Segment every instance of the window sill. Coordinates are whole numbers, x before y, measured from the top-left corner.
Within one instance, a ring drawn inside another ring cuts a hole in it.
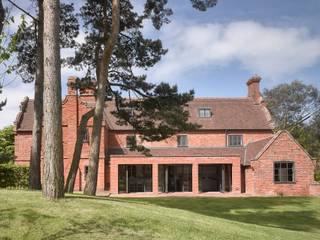
[[[294,182],[274,182],[274,184],[296,184],[295,180]]]
[[[183,145],[179,146],[176,147],[180,148],[188,148],[187,144],[186,146],[181,146]]]

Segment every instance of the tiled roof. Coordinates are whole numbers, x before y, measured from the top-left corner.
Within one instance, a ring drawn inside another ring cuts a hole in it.
[[[187,104],[190,116],[189,121],[201,125],[201,129],[208,130],[223,130],[227,129],[238,130],[269,130],[273,129],[273,123],[270,118],[268,110],[261,104],[255,104],[251,98],[197,98]],[[115,110],[115,106],[114,102],[108,102],[106,105],[106,118],[110,129],[117,130],[128,130],[133,129],[129,126],[120,126],[116,124],[117,119],[110,113]],[[198,113],[198,108],[210,108],[212,112],[212,118],[199,118]]]
[[[202,148],[176,147],[164,147],[162,148],[150,148],[150,154],[154,157],[176,157],[174,156],[181,157],[211,157],[238,156],[243,158],[244,154],[244,147],[222,147]],[[135,151],[131,151],[126,148],[110,148],[107,154],[114,155],[138,156],[144,155],[142,153]]]
[[[269,130],[273,129],[273,124],[267,110],[263,104],[257,104],[250,98],[197,98],[187,104],[190,115],[189,121],[201,125],[201,129],[208,130],[226,130],[224,129],[233,130]],[[19,121],[17,121],[17,130],[32,130],[33,118],[33,100],[29,100],[25,109],[21,111],[20,115],[22,115]],[[104,117],[111,130],[128,130],[132,129],[131,126],[118,126],[116,117],[110,113],[115,110],[115,103],[111,101],[106,103],[106,107]],[[198,109],[203,107],[212,109],[212,117],[208,118],[198,118]],[[94,102],[86,102],[85,105],[89,107],[89,108],[94,106]]]
[[[15,122],[16,131],[32,131],[33,126],[34,112],[34,102],[33,100],[26,97],[21,103],[20,106],[20,111],[17,116]]]
[[[266,138],[258,141],[249,143],[246,147],[244,160],[244,165],[250,165],[251,160],[254,160],[255,158],[258,154],[273,138],[273,136]]]

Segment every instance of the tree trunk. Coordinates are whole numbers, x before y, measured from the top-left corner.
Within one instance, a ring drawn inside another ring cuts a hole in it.
[[[61,114],[62,110],[61,99],[61,74],[60,57],[59,34],[59,24],[60,18],[59,14],[60,8],[59,0],[44,0],[43,4],[44,16],[44,37],[43,41],[44,51],[44,173],[42,190],[44,198],[51,199],[57,199],[65,196],[63,190],[64,180],[63,156],[62,133],[62,119]]]
[[[119,21],[120,17],[119,8],[119,0],[112,0],[112,26],[111,35],[105,44],[105,47],[102,56],[99,61],[97,75],[98,85],[96,103],[94,111],[93,128],[90,146],[90,156],[88,172],[87,179],[84,191],[84,194],[94,196],[96,193],[97,182],[99,163],[99,157],[101,134],[101,130],[105,100],[107,81],[108,71],[108,67],[111,57],[113,49],[117,41],[118,36],[119,32]]]
[[[0,0],[0,34],[2,34],[4,23],[5,15],[5,11],[3,7],[2,0]]]
[[[34,105],[34,116],[32,146],[31,157],[30,162],[29,185],[29,189],[40,190],[41,188],[41,154],[42,132],[43,110],[43,80],[44,76],[43,67],[43,0],[38,0],[38,7],[39,11],[38,18],[37,48],[37,64],[35,82]]]
[[[86,128],[88,120],[94,115],[94,109],[92,109],[82,116],[79,127],[78,126],[77,133],[77,137],[74,150],[72,162],[66,182],[65,188],[65,192],[72,193],[73,193],[76,176],[79,165],[83,143],[83,139],[86,133]]]

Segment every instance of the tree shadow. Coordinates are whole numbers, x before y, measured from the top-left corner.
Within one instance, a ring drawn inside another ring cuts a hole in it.
[[[152,233],[146,233],[140,234],[139,231],[142,228],[133,227],[131,222],[129,223],[127,219],[123,218],[118,218],[109,222],[107,219],[101,218],[92,218],[92,219],[82,222],[74,220],[69,220],[69,226],[61,229],[54,233],[46,236],[41,239],[44,240],[53,240],[64,239],[70,237],[82,236],[87,235],[89,240],[91,235],[97,235],[103,239],[120,239],[153,239]]]
[[[320,215],[319,210],[317,211],[315,206],[312,206],[311,199],[313,198],[292,197],[248,198],[195,198],[173,197],[169,197],[167,198],[162,198],[126,199],[126,201],[130,202],[156,205],[168,208],[172,208],[184,210],[212,217],[216,217],[234,221],[259,225],[263,226],[287,229],[296,231],[315,232],[320,232]],[[320,208],[320,203],[318,209]]]
[[[79,194],[65,196],[68,199],[109,201],[146,205],[155,205],[168,208],[172,208],[184,210],[212,217],[216,217],[234,221],[265,226],[285,229],[297,231],[314,232],[320,233],[320,213],[312,198],[304,197],[258,197],[236,198],[231,198],[181,197],[142,198],[117,198],[97,196],[95,197],[86,196]],[[319,205],[318,209],[320,209],[320,200]]]

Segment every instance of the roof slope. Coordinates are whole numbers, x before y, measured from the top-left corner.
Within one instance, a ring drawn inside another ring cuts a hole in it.
[[[268,115],[268,112],[262,104],[257,104],[250,98],[197,98],[188,103],[187,109],[189,110],[190,116],[189,121],[201,125],[201,129],[206,130],[269,130],[273,129],[273,124]],[[17,131],[31,131],[33,124],[33,100],[29,100],[24,103],[26,105],[19,113],[16,121]],[[104,113],[104,117],[110,129],[115,130],[128,130],[132,129],[131,126],[126,125],[122,126],[118,125],[116,117],[111,112],[116,111],[115,102],[111,101],[106,103],[106,108]],[[212,117],[208,118],[198,118],[198,108],[210,108],[212,112]],[[83,102],[88,108],[94,107],[94,102]]]
[[[244,156],[244,147],[223,147],[201,148],[195,148],[183,147],[177,148],[171,147],[164,147],[162,148],[150,148],[150,154],[154,157],[176,157],[174,156],[183,157],[208,157],[212,156],[214,157],[235,156],[240,156],[242,160]],[[138,156],[142,156],[142,153],[135,151],[131,151],[126,148],[111,148],[108,153],[111,155],[115,155]]]
[[[227,129],[240,130],[269,130],[273,129],[273,123],[268,119],[267,112],[264,106],[260,104],[255,104],[251,98],[195,98],[193,101],[189,102],[187,108],[189,111],[190,116],[189,121],[201,125],[203,130],[223,130]],[[110,113],[116,110],[114,102],[108,102],[106,105],[106,119],[110,129],[117,130],[128,130],[133,129],[129,126],[121,126],[117,125],[117,119]],[[210,108],[212,112],[212,118],[198,118],[198,108]]]
[[[34,101],[32,100],[27,97],[21,102],[20,106],[20,110],[18,114],[14,123],[17,132],[18,131],[32,131],[33,127],[34,113]]]
[[[273,138],[273,136],[254,142],[250,142],[252,143],[247,144],[245,152],[244,165],[250,165],[251,160],[254,160],[258,154]]]

